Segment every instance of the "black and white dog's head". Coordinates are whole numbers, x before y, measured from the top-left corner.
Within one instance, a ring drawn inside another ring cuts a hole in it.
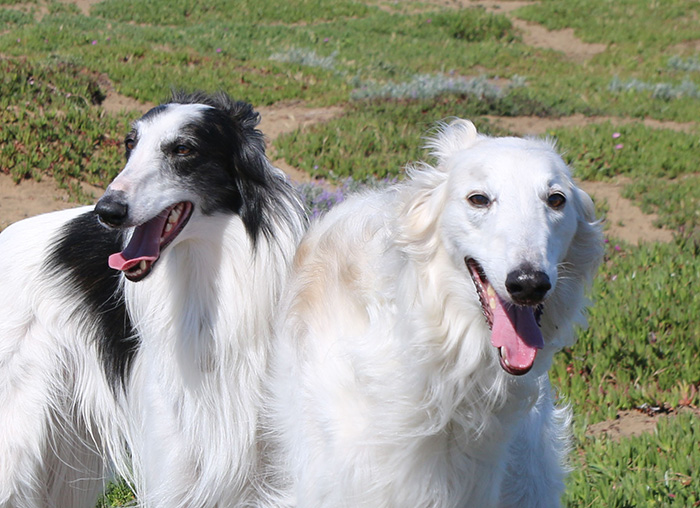
[[[254,243],[261,234],[270,235],[270,216],[266,211],[276,191],[289,192],[280,188],[282,180],[266,159],[263,135],[256,127],[260,117],[249,104],[232,100],[223,93],[212,95],[175,93],[170,101],[152,109],[134,123],[132,131],[125,138],[126,164],[94,208],[101,222],[111,228],[134,228],[130,241],[125,250],[110,257],[110,267],[123,271],[128,280],[137,281],[147,277],[164,248],[176,241],[194,214],[211,215],[221,213],[238,214]]]

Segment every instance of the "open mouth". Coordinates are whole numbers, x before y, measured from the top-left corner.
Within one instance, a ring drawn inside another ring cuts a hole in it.
[[[505,371],[513,375],[522,375],[528,372],[532,367],[538,350],[544,346],[543,336],[539,328],[539,320],[542,310],[541,306],[534,307],[513,305],[501,298],[490,283],[482,267],[472,257],[465,260],[478,295],[485,318],[491,331],[491,344],[498,349],[500,364]]]
[[[128,244],[122,252],[112,254],[109,258],[109,266],[116,270],[122,271],[127,279],[134,282],[142,280],[150,274],[161,253],[178,235],[184,228],[192,214],[193,206],[191,202],[181,202],[167,208],[152,219],[136,227]]]

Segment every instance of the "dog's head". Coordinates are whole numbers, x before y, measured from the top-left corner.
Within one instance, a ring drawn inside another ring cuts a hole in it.
[[[152,109],[133,124],[133,129],[125,138],[126,165],[96,205],[95,210],[102,224],[114,228],[134,228],[128,247],[110,258],[110,267],[123,271],[128,280],[137,281],[147,277],[164,248],[184,238],[182,234],[192,216],[231,213],[240,215],[248,233],[254,239],[266,226],[261,209],[270,171],[266,157],[263,135],[256,128],[260,117],[249,104],[232,100],[224,94],[211,95],[175,93],[170,101]]]
[[[439,238],[460,271],[473,281],[474,298],[478,300],[491,333],[491,341],[498,351],[501,365],[507,372],[517,375],[527,373],[533,365],[537,351],[545,346],[545,341],[560,343],[567,340],[564,335],[572,332],[572,323],[580,320],[584,304],[583,291],[590,282],[602,256],[602,234],[595,220],[592,200],[572,182],[568,168],[549,141],[531,139],[490,137],[479,135],[471,122],[458,120],[441,129],[429,145],[438,161],[435,171],[441,175]]]

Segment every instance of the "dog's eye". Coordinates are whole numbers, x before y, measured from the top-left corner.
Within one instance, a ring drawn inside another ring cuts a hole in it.
[[[136,141],[132,138],[126,138],[124,142],[124,145],[127,151],[130,151],[134,149],[136,145]]]
[[[490,206],[491,200],[486,196],[482,194],[475,193],[468,196],[467,199],[472,206],[479,208],[486,208]]]
[[[181,144],[176,146],[174,151],[176,155],[184,156],[192,153],[192,149],[186,145]]]
[[[562,194],[558,192],[554,192],[547,199],[547,205],[551,208],[555,210],[559,210],[563,208],[566,202],[566,197]]]

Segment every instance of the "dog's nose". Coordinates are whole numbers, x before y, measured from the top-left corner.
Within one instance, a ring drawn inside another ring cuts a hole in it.
[[[128,217],[128,206],[126,198],[123,192],[118,191],[111,193],[106,193],[97,203],[95,207],[95,211],[99,217],[100,221],[109,226],[116,227],[123,226]]]
[[[552,287],[549,277],[545,272],[534,269],[530,267],[521,267],[509,273],[506,280],[506,288],[514,302],[521,305],[535,305],[541,303],[547,293]]]

